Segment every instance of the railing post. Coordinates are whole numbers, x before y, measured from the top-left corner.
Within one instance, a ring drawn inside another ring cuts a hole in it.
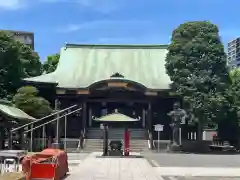
[[[30,129],[31,127],[30,136],[30,152],[33,152],[33,124],[31,124],[31,125]]]
[[[67,135],[67,114],[64,118],[65,123],[64,136],[64,148],[66,151],[67,147],[66,141]]]
[[[60,116],[58,112],[57,116],[56,125],[56,142],[55,142],[59,148],[60,141],[59,143],[60,136],[59,138],[59,118]],[[60,103],[56,98],[55,103],[55,110],[58,110],[59,108]]]
[[[42,144],[43,148],[42,146],[43,150],[45,147],[45,126],[44,124],[42,131]]]

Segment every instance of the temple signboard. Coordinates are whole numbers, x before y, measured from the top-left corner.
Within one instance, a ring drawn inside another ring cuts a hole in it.
[[[128,83],[118,82],[108,82],[108,87],[118,87],[123,88],[121,87],[127,88]]]

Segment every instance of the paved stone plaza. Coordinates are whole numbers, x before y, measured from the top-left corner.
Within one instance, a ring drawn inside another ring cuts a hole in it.
[[[235,180],[240,179],[240,167],[231,168],[215,167],[173,167],[175,166],[162,167],[156,164],[150,162],[151,160],[144,158],[107,158],[99,157],[102,153],[92,153],[88,155],[79,155],[80,160],[79,164],[70,169],[69,177],[67,176],[66,180],[231,180]],[[71,157],[77,157],[77,155]],[[71,156],[69,155],[69,160]],[[73,160],[69,161],[73,162]]]
[[[226,155],[206,154],[189,154],[169,153],[150,153],[148,154],[144,154],[144,156],[148,159],[151,164],[152,160],[157,166],[166,167],[230,167],[234,168],[236,167],[240,167],[240,156],[239,154],[233,155]]]
[[[240,155],[215,155],[207,156],[209,155],[177,154],[144,154],[143,157],[131,158],[106,158],[100,157],[101,153],[94,152],[96,153],[68,153],[69,170],[70,170],[65,180],[137,180],[207,180],[240,180],[240,166],[237,166],[240,161]],[[215,160],[215,158],[219,158],[219,160],[210,164],[208,163]],[[231,160],[234,164],[232,166],[228,166]],[[135,153],[135,155],[140,155],[139,153]],[[219,162],[218,166],[214,164]],[[204,166],[199,166],[203,164]],[[183,161],[179,161],[183,159]]]
[[[169,176],[167,177],[162,177],[162,180],[239,180],[240,178],[226,177],[179,177]]]

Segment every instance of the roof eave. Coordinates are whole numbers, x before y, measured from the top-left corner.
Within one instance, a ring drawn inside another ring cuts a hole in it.
[[[104,48],[102,47],[107,48],[112,48],[110,49],[119,48],[137,48],[154,49],[164,49],[168,48],[169,45],[165,44],[76,44],[66,43],[65,46],[65,48],[75,48],[73,47],[78,48],[80,47],[85,48]]]

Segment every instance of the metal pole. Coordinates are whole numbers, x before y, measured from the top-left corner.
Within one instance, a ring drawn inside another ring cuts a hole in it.
[[[65,126],[64,139],[64,148],[66,151],[67,147],[66,140],[67,136],[66,138],[67,134],[67,116],[65,116]]]
[[[43,126],[42,133],[42,145],[44,149],[45,147],[45,126]]]
[[[181,128],[179,128],[179,145],[181,145],[182,144],[181,139],[181,133],[182,135],[181,130]]]
[[[33,123],[30,128],[31,128],[30,135],[30,152],[33,152]]]
[[[57,118],[56,122],[57,120],[56,125],[56,142],[54,142],[58,144],[59,142],[59,114],[57,114]],[[55,101],[55,110],[58,110],[58,106],[59,104],[57,98]]]
[[[160,131],[158,131],[158,151],[159,153],[160,145],[159,143],[160,139]]]

